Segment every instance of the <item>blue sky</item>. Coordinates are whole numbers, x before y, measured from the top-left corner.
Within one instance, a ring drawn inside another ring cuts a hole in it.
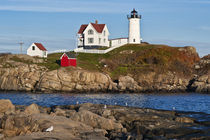
[[[81,24],[86,24],[90,22],[94,22],[97,19],[101,23],[106,23],[111,34],[109,38],[128,37],[128,23],[127,16],[134,7],[142,15],[141,26],[141,34],[144,41],[151,43],[162,44],[166,44],[174,46],[195,46],[200,56],[210,54],[210,0],[128,0],[53,0],[0,0],[0,52],[6,52],[19,53],[19,47],[18,42],[24,41],[24,51],[33,42],[41,42],[50,51],[61,49],[67,49],[69,50],[75,48],[76,34]]]

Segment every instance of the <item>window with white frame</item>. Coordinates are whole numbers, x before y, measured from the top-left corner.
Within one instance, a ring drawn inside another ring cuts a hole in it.
[[[95,32],[91,29],[89,30],[88,31],[88,35],[93,35],[94,33]]]
[[[94,39],[92,38],[88,38],[88,43],[90,44],[94,43]]]
[[[105,37],[106,34],[106,31],[103,32]]]

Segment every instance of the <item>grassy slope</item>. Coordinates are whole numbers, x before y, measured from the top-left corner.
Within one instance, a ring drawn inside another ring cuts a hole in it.
[[[116,49],[106,54],[94,54],[78,53],[77,59],[78,67],[91,71],[98,71],[108,73],[113,79],[117,79],[119,75],[125,75],[129,74],[133,75],[137,75],[150,72],[152,71],[160,73],[164,73],[167,71],[171,71],[181,73],[184,75],[190,74],[191,73],[190,69],[193,63],[200,58],[193,56],[189,55],[185,52],[178,50],[178,47],[171,47],[163,45],[142,44],[138,45],[133,45],[129,44]],[[59,59],[62,54],[51,54],[48,58],[48,67],[54,68],[58,68],[60,66],[54,62]],[[107,67],[103,66],[107,64]]]

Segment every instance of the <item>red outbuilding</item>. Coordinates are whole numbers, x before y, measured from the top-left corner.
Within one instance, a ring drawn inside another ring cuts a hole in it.
[[[77,66],[77,62],[76,55],[72,53],[68,52],[66,53],[64,53],[60,58],[61,62],[61,66],[64,67],[72,66],[76,67]]]

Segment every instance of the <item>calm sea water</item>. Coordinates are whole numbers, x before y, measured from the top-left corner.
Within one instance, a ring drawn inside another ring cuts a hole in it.
[[[43,106],[63,105],[67,105],[76,104],[77,102],[82,103],[88,103],[86,102],[97,104],[119,105],[124,106],[127,104],[129,106],[145,108],[159,109],[168,110],[172,110],[174,107],[176,110],[183,111],[204,112],[208,114],[210,114],[210,94],[195,94],[197,93],[183,94],[36,94],[30,93],[8,92],[0,92],[0,99],[9,99],[11,100],[13,104],[20,105],[29,105],[33,103]]]

